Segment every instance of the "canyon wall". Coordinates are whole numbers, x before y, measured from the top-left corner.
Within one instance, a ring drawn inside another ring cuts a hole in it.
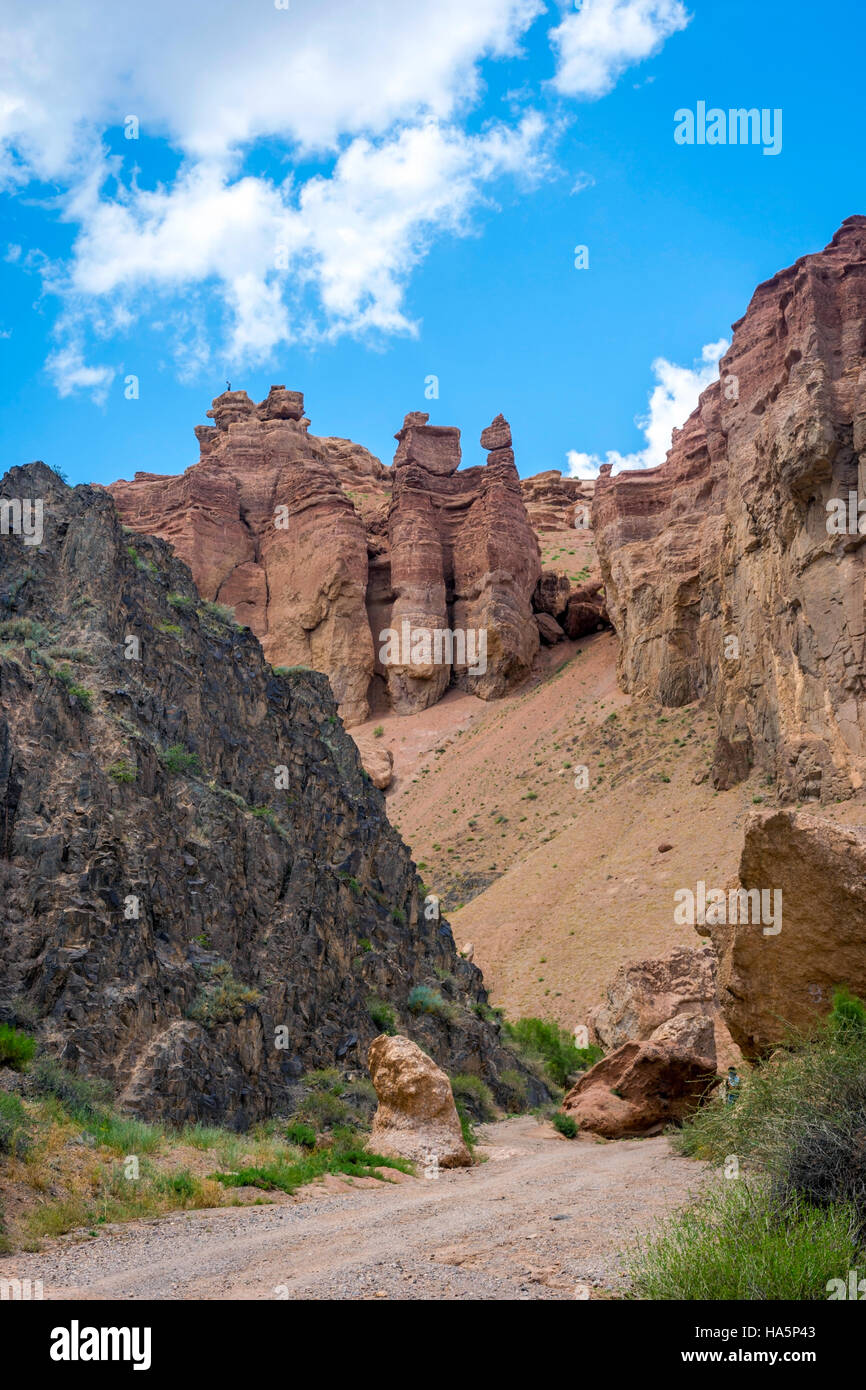
[[[847,218],[824,251],[802,258],[758,287],[720,365],[720,378],[706,389],[660,468],[611,475],[605,466],[594,490],[593,524],[611,619],[620,637],[619,675],[624,688],[668,706],[706,698],[714,706],[718,729],[712,780],[721,788],[742,779],[756,763],[777,779],[783,797],[833,799],[861,786],[866,768],[864,535],[828,531],[828,503],[866,491],[866,217]]]

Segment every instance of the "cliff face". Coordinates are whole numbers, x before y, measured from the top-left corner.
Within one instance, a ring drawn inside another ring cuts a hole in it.
[[[110,488],[125,523],[134,530],[163,537],[189,565],[202,597],[231,606],[240,622],[252,627],[272,665],[306,665],[327,674],[345,723],[363,722],[375,696],[406,714],[435,702],[452,681],[487,699],[500,694],[527,674],[539,641],[529,602],[539,574],[537,544],[523,504],[507,423],[500,418],[490,429],[488,466],[456,471],[461,458],[459,430],[428,425],[426,415],[407,416],[392,469],[350,441],[310,436],[301,394],[277,386],[256,406],[243,391],[226,392],[212,403],[213,425],[196,428],[201,459],[178,478],[141,473]],[[388,630],[402,633],[405,620],[425,630],[449,629],[470,644],[484,630],[485,661],[425,660],[421,648],[412,661],[382,657]]]
[[[834,798],[862,785],[866,764],[863,535],[828,532],[828,502],[866,494],[866,217],[848,218],[824,252],[804,257],[757,289],[720,366],[720,380],[707,388],[660,468],[611,476],[606,468],[596,486],[593,519],[610,615],[622,641],[618,668],[624,688],[672,706],[707,696],[716,707],[718,738],[713,775],[716,786],[729,786],[757,763],[775,775],[786,798]]]
[[[0,498],[43,498],[45,533],[39,546],[9,534],[0,543],[0,1018],[37,1017],[43,1041],[70,1065],[112,1079],[129,1109],[177,1120],[211,1117],[242,1127],[287,1100],[294,1080],[307,1068],[362,1056],[380,1029],[367,1010],[373,997],[390,1002],[402,1027],[449,1070],[476,1071],[506,1098],[499,1073],[518,1064],[472,1006],[485,1000],[480,971],[457,956],[448,923],[428,919],[410,854],[386,818],[382,795],[363,775],[355,746],[342,728],[326,677],[311,671],[274,675],[255,637],[200,601],[188,569],[161,540],[124,536],[112,499],[102,488],[67,488],[51,470],[36,464],[10,471],[0,483]],[[451,1019],[409,1011],[409,993],[419,983],[444,992]],[[350,510],[338,496],[333,509],[355,536]]]

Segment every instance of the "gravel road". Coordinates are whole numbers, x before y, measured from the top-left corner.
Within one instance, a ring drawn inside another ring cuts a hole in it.
[[[622,1253],[635,1235],[700,1189],[703,1169],[693,1161],[674,1156],[665,1137],[604,1143],[585,1137],[569,1142],[528,1116],[481,1127],[483,1163],[428,1179],[308,1189],[275,1205],[207,1210],[111,1227],[96,1239],[54,1241],[38,1254],[19,1255],[0,1262],[1,1275],[43,1280],[45,1299],[304,1299],[557,1300],[607,1296],[621,1284]]]

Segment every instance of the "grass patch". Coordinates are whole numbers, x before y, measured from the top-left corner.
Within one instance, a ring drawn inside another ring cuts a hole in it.
[[[505,1022],[504,1027],[505,1034],[525,1061],[543,1074],[544,1078],[558,1088],[566,1088],[577,1073],[586,1069],[602,1058],[602,1049],[594,1045],[581,1050],[575,1046],[571,1035],[554,1021],[525,1016],[514,1022]]]
[[[327,1174],[340,1174],[352,1177],[374,1177],[382,1179],[382,1174],[375,1170],[383,1168],[409,1173],[414,1171],[413,1166],[405,1160],[391,1158],[369,1152],[364,1145],[351,1141],[341,1140],[333,1145],[320,1148],[295,1160],[264,1166],[243,1168],[235,1173],[215,1173],[211,1175],[214,1180],[227,1187],[254,1186],[266,1191],[277,1189],[291,1194],[307,1183]]]
[[[23,1071],[33,1058],[36,1048],[35,1038],[28,1034],[6,1024],[0,1024],[0,1065],[5,1065],[17,1071]]]
[[[473,1074],[460,1073],[451,1078],[452,1091],[456,1101],[461,1101],[473,1119],[479,1123],[489,1122],[496,1119],[497,1111],[492,1093],[486,1083],[479,1077]]]
[[[553,1127],[562,1135],[568,1139],[572,1139],[576,1138],[579,1131],[579,1127],[576,1121],[571,1117],[560,1111],[557,1111],[552,1118]]]
[[[376,998],[372,998],[368,1001],[367,1008],[369,1016],[383,1034],[394,1036],[397,1030],[396,1026],[397,1022],[395,1011],[388,1003]]]
[[[702,1203],[669,1221],[663,1233],[639,1243],[630,1268],[634,1297],[655,1301],[688,1300],[784,1300],[811,1301],[826,1300],[829,1280],[847,1277],[847,1271],[857,1265],[856,1215],[851,1207],[837,1206],[822,1211],[801,1201],[783,1214],[774,1204],[767,1187],[751,1188],[741,1181],[731,1181],[709,1195]]]
[[[219,962],[208,969],[208,981],[189,1010],[188,1017],[200,1023],[207,1028],[212,1028],[233,1020],[237,1021],[244,1016],[247,1006],[258,1002],[261,996],[259,991],[238,980],[227,962]]]
[[[178,743],[170,746],[160,751],[159,756],[162,766],[168,771],[175,774],[181,773],[198,774],[201,770],[199,755],[186,749],[183,745]]]
[[[107,775],[118,784],[126,784],[135,782],[137,778],[137,765],[127,758],[120,758],[108,766],[106,770]]]

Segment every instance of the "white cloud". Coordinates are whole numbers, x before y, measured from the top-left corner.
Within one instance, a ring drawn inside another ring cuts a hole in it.
[[[471,233],[476,210],[491,205],[498,180],[527,183],[546,175],[559,118],[544,119],[532,109],[529,85],[511,89],[508,122],[464,125],[483,97],[482,61],[520,56],[522,36],[547,8],[543,0],[443,0],[432,6],[397,0],[293,0],[285,11],[264,0],[240,7],[235,0],[159,0],[127,7],[112,0],[77,0],[71,5],[24,7],[7,26],[0,52],[0,188],[47,181],[54,185],[46,207],[77,228],[71,256],[53,264],[33,246],[20,259],[59,298],[58,347],[47,365],[60,390],[106,390],[106,367],[87,367],[85,342],[130,330],[145,312],[165,323],[177,369],[187,375],[221,357],[226,366],[264,360],[282,344],[348,334],[415,332],[405,301],[408,278],[437,235]],[[580,49],[602,51],[608,87],[619,69],[659,45],[680,4],[588,0],[580,14],[564,18],[553,34],[560,54],[560,88]],[[139,187],[135,159],[147,170],[164,140],[179,154],[178,168],[165,185]],[[248,162],[268,140],[269,168],[317,157],[324,171],[306,178],[265,176]],[[598,24],[587,33],[586,13],[614,9],[625,28],[618,49]],[[128,116],[136,117],[140,142],[122,140],[120,130]],[[110,155],[103,142],[111,128],[124,155]],[[224,323],[215,334],[207,310],[216,301]]]
[[[113,199],[101,198],[95,183],[76,193],[76,219],[82,224],[70,265],[55,268],[50,287],[63,297],[75,323],[88,315],[90,303],[112,303],[115,322],[129,321],[146,296],[175,294],[214,281],[226,312],[226,340],[220,350],[233,362],[264,360],[280,343],[348,332],[412,332],[413,326],[403,309],[406,280],[436,231],[466,232],[471,215],[497,177],[538,178],[544,169],[542,121],[530,112],[517,127],[494,125],[474,137],[431,120],[378,143],[359,136],[346,147],[328,177],[316,175],[298,188],[290,179],[281,185],[249,176],[232,181],[219,161],[187,165],[169,190],[121,189]],[[201,343],[192,353],[181,324],[176,350],[187,362],[202,361]],[[315,307],[303,295],[313,287]]]
[[[69,344],[51,354],[46,363],[46,368],[54,383],[59,395],[64,398],[81,391],[88,391],[96,403],[102,404],[106,399],[115,375],[115,369],[109,366],[91,367],[84,362],[81,346]]]
[[[565,14],[560,25],[551,32],[551,41],[557,53],[557,70],[553,80],[555,88],[563,95],[591,98],[601,97],[610,91],[623,70],[655,53],[669,36],[686,27],[690,17],[680,0],[584,0],[578,11]]]
[[[62,178],[87,163],[105,128],[133,113],[140,121],[142,137],[164,135],[185,155],[217,159],[264,136],[279,137],[305,150],[335,149],[342,136],[385,133],[395,123],[425,114],[444,121],[474,101],[481,87],[477,64],[485,57],[501,58],[516,53],[521,36],[544,7],[542,0],[441,0],[434,5],[408,4],[403,0],[294,0],[285,12],[266,2],[239,6],[236,0],[152,0],[146,4],[122,5],[113,0],[75,0],[74,4],[22,9],[5,29],[0,62],[0,150],[5,146],[7,174]]]
[[[611,449],[604,457],[570,449],[567,454],[569,476],[590,479],[597,477],[602,463],[612,464],[614,473],[626,469],[645,469],[663,463],[670,446],[674,429],[681,428],[696,406],[701,392],[718,377],[718,363],[730,345],[727,339],[721,339],[702,348],[701,365],[690,368],[678,366],[661,357],[652,362],[652,370],[658,381],[650,394],[648,413],[637,420],[646,440],[645,448],[627,455]]]

